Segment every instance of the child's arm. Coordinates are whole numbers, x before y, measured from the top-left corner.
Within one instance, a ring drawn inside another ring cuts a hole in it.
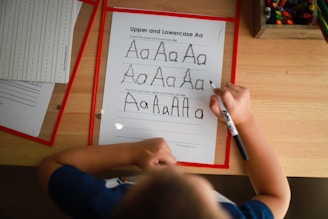
[[[228,110],[234,121],[248,153],[250,159],[247,161],[243,161],[256,193],[253,199],[259,200],[266,204],[271,210],[275,218],[283,218],[288,210],[290,199],[290,190],[288,182],[283,169],[274,151],[265,137],[254,116],[251,111],[250,102],[250,96],[249,92],[246,88],[232,84],[228,84],[225,88],[215,90],[219,96],[220,95],[225,103]],[[216,97],[212,95],[211,99],[210,106],[215,115],[217,115],[224,122],[223,118],[219,110],[219,106]]]
[[[155,138],[133,143],[127,143],[115,144],[107,146],[97,146],[78,148],[65,151],[46,157],[41,163],[39,167],[39,177],[44,188],[47,190],[49,178],[56,169],[66,164],[71,165],[85,172],[92,174],[96,174],[114,167],[126,165],[136,165],[142,169],[146,169],[162,165],[172,165],[176,163],[176,160],[164,139],[160,138]]]

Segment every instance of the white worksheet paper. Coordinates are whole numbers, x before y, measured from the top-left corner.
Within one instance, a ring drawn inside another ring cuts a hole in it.
[[[26,82],[10,80],[0,80],[0,125],[34,137],[40,136],[39,135],[42,125],[52,93],[55,83],[48,83]]]
[[[225,29],[225,22],[221,21],[181,17],[119,12],[113,12],[103,100],[99,142],[100,145],[114,143],[137,141],[154,137],[164,137],[171,148],[178,161],[213,164],[215,159],[216,138],[217,130],[217,118],[213,115],[208,106],[212,91],[209,83],[211,79],[217,86],[221,84],[222,69]]]
[[[11,80],[0,80],[0,125],[19,132],[35,137],[39,136],[40,132],[54,88],[55,83],[32,82]],[[76,6],[72,12],[74,16],[75,23],[82,5],[82,2],[76,0]]]
[[[0,0],[0,79],[44,82],[61,83],[68,83],[69,79],[70,63],[74,21],[76,0],[28,0]]]

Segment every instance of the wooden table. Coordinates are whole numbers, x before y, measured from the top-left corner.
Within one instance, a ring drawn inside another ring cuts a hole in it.
[[[328,177],[328,44],[321,40],[286,40],[254,39],[252,35],[253,20],[252,11],[252,5],[243,0],[241,16],[237,68],[237,83],[247,87],[251,90],[252,104],[252,109],[281,160],[288,176],[323,177]],[[89,130],[89,121],[97,44],[100,22],[100,10],[98,10],[84,54],[59,128],[54,146],[50,147],[0,131],[0,165],[9,165],[37,166],[41,159],[48,155],[70,148],[82,146],[87,146]],[[234,144],[231,149],[230,168],[226,169],[183,167],[187,172],[213,174],[245,174],[242,165],[242,160]],[[213,0],[202,1],[206,9],[211,4]],[[177,4],[177,11],[183,11]],[[162,10],[169,10],[170,6]]]

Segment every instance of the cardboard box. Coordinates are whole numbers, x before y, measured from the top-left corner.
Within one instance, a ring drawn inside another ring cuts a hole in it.
[[[318,39],[322,40],[323,38],[322,34],[315,20],[313,25],[300,25],[296,24],[292,25],[288,25],[266,24],[265,11],[265,0],[254,0],[254,38],[273,39]],[[314,12],[314,16],[316,16],[316,12]],[[315,3],[316,6],[316,0]]]

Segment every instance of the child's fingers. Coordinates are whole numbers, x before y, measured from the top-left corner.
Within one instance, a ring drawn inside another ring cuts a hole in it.
[[[240,88],[237,86],[231,83],[228,83],[223,89],[227,92],[229,92],[234,96],[238,95],[239,91],[240,93]]]
[[[235,103],[235,98],[237,94],[237,92],[233,90],[228,87],[224,87],[222,90],[222,94],[221,96],[223,101],[225,105],[228,110],[231,110],[231,107],[232,109]]]
[[[219,88],[216,88],[213,90],[216,95],[222,96],[223,90]]]
[[[219,116],[221,113],[220,112],[218,100],[216,95],[212,95],[210,98],[210,101],[209,106],[213,113],[217,116]]]
[[[235,91],[229,87],[227,86],[226,86],[222,88],[218,88],[214,89],[214,93],[219,96],[223,98],[223,99],[232,97],[232,95],[230,94],[237,92]]]
[[[234,94],[237,94],[244,91],[246,88],[242,86],[233,84],[232,83],[228,83],[225,87]]]
[[[210,99],[210,103],[209,106],[211,110],[214,114],[215,115],[217,116],[219,120],[224,121],[224,118],[222,114],[221,113],[219,106],[218,100],[216,95],[212,95]]]

